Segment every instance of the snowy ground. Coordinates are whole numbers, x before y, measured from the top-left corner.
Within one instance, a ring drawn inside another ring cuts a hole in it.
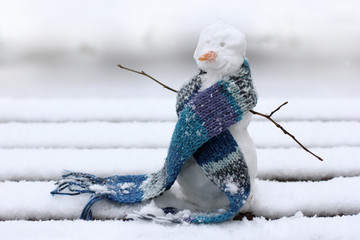
[[[358,239],[360,232],[358,225],[360,219],[360,215],[329,218],[311,218],[303,217],[300,213],[293,217],[270,221],[261,218],[257,218],[251,221],[232,222],[216,225],[194,226],[190,225],[184,226],[165,226],[157,224],[132,222],[104,221],[85,222],[81,221],[46,221],[42,222],[24,221],[8,221],[0,225],[0,227],[3,239],[87,239],[89,240],[96,239],[139,239],[215,239],[219,238],[226,239],[243,239],[250,240],[273,239],[285,240],[288,239],[323,239],[329,240],[342,239]]]
[[[96,218],[104,221],[85,222],[76,220],[89,196],[66,197],[62,196],[52,197],[49,193],[54,187],[54,181],[59,178],[63,169],[87,172],[102,176],[117,174],[137,174],[154,172],[162,167],[176,118],[172,106],[174,99],[152,99],[146,100],[54,99],[50,100],[4,99],[0,101],[0,193],[0,220],[0,231],[3,239],[22,239],[24,230],[28,239],[48,239],[55,235],[60,239],[100,239],[104,234],[110,239],[120,236],[132,239],[157,239],[174,234],[173,239],[182,239],[187,236],[192,239],[203,239],[220,234],[227,239],[242,235],[244,239],[290,239],[336,239],[341,238],[352,239],[359,235],[360,194],[352,189],[360,185],[359,155],[360,113],[350,108],[340,108],[345,105],[355,106],[359,104],[360,99],[323,100],[315,99],[294,99],[274,117],[313,151],[325,159],[322,163],[298,147],[271,124],[259,117],[255,117],[249,128],[256,144],[259,161],[259,169],[254,199],[248,210],[257,216],[252,221],[244,220],[209,226],[167,226],[143,222],[126,222],[110,220],[123,216],[124,212],[132,210],[150,212],[155,211],[154,203],[159,207],[172,206],[193,209],[192,205],[183,201],[179,187],[176,183],[172,189],[149,205],[119,206],[103,202],[95,206],[93,213]],[[263,99],[256,111],[269,112],[281,103],[281,99]],[[335,114],[333,109],[340,109]]]
[[[81,221],[47,221],[43,222],[23,221],[8,221],[0,225],[2,236],[6,239],[86,239],[90,240],[94,239],[117,239],[121,238],[132,239],[213,239],[219,237],[223,239],[244,239],[248,240],[253,239],[257,240],[266,239],[324,239],[328,240],[343,239],[358,239],[360,232],[358,225],[360,219],[359,215],[329,218],[311,218],[303,217],[299,214],[293,217],[270,221],[259,218],[251,221],[231,222],[217,225],[197,226],[164,226],[159,224],[130,222],[104,221],[85,222]]]

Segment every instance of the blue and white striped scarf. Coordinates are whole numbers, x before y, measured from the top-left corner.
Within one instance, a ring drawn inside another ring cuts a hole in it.
[[[178,219],[172,222],[209,223],[222,222],[231,219],[239,212],[249,195],[251,186],[248,170],[244,157],[239,147],[228,129],[232,125],[240,121],[243,115],[256,105],[257,99],[247,60],[235,74],[226,76],[210,87],[199,93],[203,75],[207,73],[200,70],[189,82],[182,87],[178,94],[176,107],[178,118],[172,137],[164,166],[161,170],[153,174],[116,176],[101,178],[89,174],[71,172],[64,174],[62,179],[57,183],[57,187],[51,194],[77,195],[84,193],[91,193],[91,198],[83,210],[81,219],[92,219],[91,208],[97,201],[105,199],[118,203],[125,204],[139,203],[157,197],[172,186],[185,162],[193,156],[208,178],[228,197],[230,204],[227,211],[208,213],[192,213],[188,216]]]

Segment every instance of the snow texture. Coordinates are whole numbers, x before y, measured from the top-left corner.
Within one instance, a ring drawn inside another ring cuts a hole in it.
[[[119,122],[130,121],[176,121],[177,117],[174,109],[175,103],[175,99],[167,99],[47,99],[46,101],[39,99],[0,99],[0,122],[7,122],[11,121],[24,122],[57,122],[72,121],[70,122],[103,121]],[[273,117],[278,120],[283,121],[304,121],[308,120],[327,121],[343,120],[352,121],[356,121],[360,120],[360,111],[353,110],[355,106],[360,106],[360,98],[348,99],[268,99],[260,98],[255,110],[264,113],[269,113],[276,108],[286,100],[289,102],[283,109],[277,112]],[[255,115],[253,121],[266,120]]]
[[[96,240],[105,238],[109,240],[118,240],[120,235],[122,239],[172,239],[176,240],[191,239],[202,239],[206,240],[215,238],[230,239],[260,240],[269,239],[287,240],[324,239],[328,240],[343,239],[357,239],[360,234],[360,228],[357,226],[360,221],[360,215],[328,218],[302,217],[301,212],[295,216],[282,218],[277,220],[269,221],[263,218],[257,218],[251,221],[231,222],[215,225],[206,225],[196,226],[192,225],[182,226],[169,226],[151,223],[141,222],[97,221],[86,222],[84,221],[14,221],[0,222],[0,230],[2,239],[16,240],[25,239],[29,240],[50,239],[59,239]]]
[[[17,181],[24,179],[35,181],[60,179],[63,169],[81,172],[86,172],[104,177],[109,175],[122,174],[134,174],[151,173],[160,169],[163,165],[164,159],[167,153],[167,149],[65,149],[0,149],[0,181],[10,180]],[[257,149],[258,159],[258,178],[263,179],[280,179],[317,180],[331,178],[341,176],[356,176],[360,175],[360,167],[357,156],[360,156],[360,147],[334,147],[332,148],[311,148],[311,150],[323,157],[325,161],[321,162],[299,148]]]
[[[243,220],[208,226],[166,226],[157,224],[138,222],[104,221],[85,222],[81,221],[68,221],[63,219],[77,219],[88,199],[87,195],[71,198],[60,196],[52,196],[48,193],[54,188],[54,183],[64,169],[91,173],[101,176],[117,174],[132,174],[151,173],[161,168],[167,152],[167,146],[176,116],[166,108],[166,102],[154,100],[154,104],[165,107],[144,113],[136,101],[90,100],[89,104],[84,100],[64,101],[59,99],[46,101],[32,100],[0,100],[9,110],[0,109],[1,129],[0,142],[0,217],[0,230],[3,239],[37,239],[49,239],[55,231],[61,239],[71,238],[82,239],[99,239],[107,233],[107,239],[117,238],[119,234],[132,239],[161,238],[171,235],[174,239],[186,237],[200,239],[220,235],[227,239],[241,236],[245,239],[337,239],[341,238],[356,239],[360,233],[358,229],[360,198],[359,192],[352,189],[360,184],[359,148],[359,111],[354,111],[360,100],[307,100],[309,105],[303,105],[301,100],[292,101],[274,116],[285,127],[326,161],[320,162],[294,144],[269,122],[257,117],[250,125],[250,131],[258,148],[258,178],[250,209],[258,216],[252,221]],[[196,207],[183,201],[179,186],[175,185],[170,191],[146,206],[136,205],[130,207],[114,205],[107,202],[100,203],[94,207],[94,216],[100,219],[120,218],[128,211],[155,213],[170,202],[175,206],[191,209]],[[259,102],[258,111],[269,112],[283,102],[278,99],[266,100]],[[122,109],[116,115],[110,110],[117,105]],[[302,182],[278,182],[277,180],[307,180]],[[25,219],[38,220],[62,220],[58,221],[21,221]],[[349,215],[342,217],[326,217],[339,214]],[[51,108],[53,102],[58,102],[58,108]],[[134,103],[134,111],[126,110]],[[33,106],[26,109],[26,103]],[[156,111],[163,116],[158,118]],[[274,219],[269,221],[262,217]]]
[[[360,177],[351,177],[347,178],[339,177],[328,181],[312,182],[280,182],[259,180],[255,182],[255,190],[250,209],[255,215],[275,219],[285,216],[290,217],[300,211],[307,216],[331,216],[341,214],[350,215],[360,213],[360,191],[354,191],[348,186],[359,186],[360,182]],[[61,196],[51,196],[50,191],[54,189],[54,182],[25,182],[27,181],[15,182],[6,181],[0,183],[0,192],[9,194],[2,194],[0,197],[0,219],[5,220],[38,219],[38,220],[59,219],[77,219],[80,215],[82,208],[89,199],[89,195],[81,195],[76,198],[72,198]],[[118,218],[123,216],[126,210],[141,210],[141,204],[130,206],[124,206],[116,205],[106,202],[101,202],[93,208],[93,215],[99,219]],[[179,200],[173,201],[174,197],[181,194],[179,187],[175,185],[170,192],[154,200],[158,207],[169,207],[170,202],[172,207],[177,207],[181,209],[184,205]],[[199,208],[187,202],[186,207],[192,210]]]
[[[123,122],[119,123],[107,122],[85,122],[81,123],[77,122],[51,123],[29,123],[10,122],[6,123],[0,123],[0,146],[4,148],[108,148],[167,148],[170,142],[171,136],[175,126],[175,122]],[[356,121],[345,121],[347,122],[331,121],[324,122],[318,121],[293,121],[289,122],[280,122],[282,126],[295,135],[303,144],[314,147],[351,146],[360,146],[360,124]],[[287,136],[286,136],[270,122],[260,121],[253,121],[249,127],[249,132],[253,139],[256,147],[263,148],[295,147],[297,144]]]

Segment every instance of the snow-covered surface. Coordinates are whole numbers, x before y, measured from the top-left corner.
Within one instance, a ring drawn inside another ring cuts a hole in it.
[[[350,215],[351,214],[356,214],[360,212],[360,192],[348,186],[359,186],[360,182],[360,177],[351,177],[347,178],[339,177],[328,181],[312,182],[287,182],[265,181],[260,180],[256,181],[254,195],[249,211],[253,212],[257,216],[261,216],[272,219],[280,218],[284,216],[292,216],[299,211],[308,216],[332,216],[340,214]],[[54,182],[10,182],[6,181],[0,183],[0,191],[3,193],[12,193],[0,195],[0,219],[5,220],[34,219],[40,220],[57,219],[77,219],[81,213],[82,209],[89,199],[86,194],[75,197],[63,196],[53,196],[49,193],[54,189]],[[124,212],[132,208],[137,209],[143,205],[138,205],[134,207],[114,205],[106,202],[102,202],[94,206],[93,214],[96,218],[118,218],[123,216]],[[183,203],[178,200],[174,201],[175,196],[179,196],[181,192],[176,184],[171,191],[154,200],[158,206],[164,207],[168,206],[180,208],[183,207]],[[193,210],[197,207],[187,203],[187,207]]]
[[[68,121],[72,122],[83,121],[109,121],[113,122],[130,121],[176,121],[175,104],[175,94],[173,98],[157,99],[70,99],[48,99],[45,101],[41,99],[0,99],[0,122],[18,121],[23,122],[59,122]],[[357,111],[356,106],[360,106],[360,98],[342,99],[269,99],[260,98],[255,110],[264,113],[269,113],[274,110],[285,101],[289,102],[273,116],[275,120],[288,121],[312,120],[325,121],[347,121],[351,120],[360,121],[360,111]],[[262,120],[267,121],[260,117],[254,116],[255,121]]]
[[[0,123],[0,146],[4,148],[111,148],[167,148],[170,142],[171,136],[175,126],[175,122],[122,122],[118,123],[108,122],[87,122],[37,123],[17,123],[10,122],[6,123]],[[289,122],[282,122],[283,127],[287,129],[306,145],[314,147],[351,146],[360,146],[360,127],[359,122],[355,121],[336,122],[332,121],[327,122],[315,121],[310,122],[306,121],[293,121]],[[269,122],[261,121],[253,121],[249,127],[249,131],[255,142],[255,146],[260,148],[279,147],[293,147],[298,145],[286,135]]]
[[[160,169],[163,165],[168,150],[164,148],[156,149],[141,148],[127,149],[48,149],[41,148],[35,149],[28,148],[22,149],[0,149],[0,181],[10,180],[15,181],[25,180],[36,181],[43,181],[56,180],[60,178],[63,170],[68,170],[86,172],[105,177],[106,176],[120,174],[134,174],[151,173]],[[322,163],[300,148],[273,148],[257,149],[258,161],[258,179],[266,179],[319,180],[342,176],[360,176],[360,166],[358,158],[360,154],[360,147],[333,147],[331,148],[312,148],[310,149],[325,159]]]
[[[114,238],[118,235],[133,239],[158,239],[173,234],[173,238],[203,239],[218,234],[227,239],[241,236],[245,239],[303,239],[319,238],[334,239],[340,238],[353,239],[360,234],[358,228],[360,208],[360,193],[355,190],[360,184],[360,169],[359,165],[360,143],[359,111],[355,111],[360,99],[324,100],[294,100],[274,115],[275,119],[281,120],[281,124],[313,151],[325,159],[322,163],[295,145],[291,139],[265,119],[255,118],[250,125],[250,132],[257,146],[259,172],[251,205],[247,210],[258,216],[252,221],[243,220],[208,226],[167,226],[145,222],[99,221],[90,222],[72,221],[78,218],[84,205],[88,200],[88,196],[51,196],[50,191],[54,189],[54,180],[58,179],[63,169],[88,172],[101,176],[120,174],[135,174],[155,172],[162,167],[176,118],[172,100],[100,100],[94,99],[70,100],[2,99],[0,104],[0,207],[0,230],[2,239],[22,239],[25,230],[27,239],[42,239],[57,238],[89,239]],[[171,205],[191,209],[196,207],[183,201],[179,185],[175,184],[172,189],[149,205],[119,206],[103,201],[94,206],[94,216],[100,219],[111,219],[121,217],[127,211],[159,211],[153,206],[163,207]],[[257,111],[269,113],[283,101],[278,99],[261,99]],[[59,221],[46,221],[52,219]]]
[[[94,221],[90,222],[80,221],[9,221],[0,223],[0,231],[3,239],[25,239],[29,240],[50,239],[64,239],[91,240],[106,239],[110,240],[125,239],[172,239],[176,240],[191,239],[237,239],[254,240],[275,239],[280,240],[297,239],[301,240],[308,239],[324,239],[328,240],[343,239],[358,239],[360,232],[358,225],[360,221],[360,215],[328,218],[309,217],[303,217],[300,213],[295,216],[271,221],[261,218],[257,218],[251,221],[231,222],[215,225],[208,225],[196,226],[192,225],[180,226],[169,226],[151,223],[137,222],[101,221]]]

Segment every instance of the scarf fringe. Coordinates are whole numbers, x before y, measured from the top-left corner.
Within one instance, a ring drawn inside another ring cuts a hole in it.
[[[57,188],[50,193],[53,195],[57,194],[60,195],[77,195],[85,193],[95,194],[95,190],[91,190],[91,185],[92,186],[96,184],[100,185],[104,184],[104,178],[100,178],[95,176],[95,175],[84,173],[80,173],[67,171],[62,175],[62,179],[60,180],[56,183],[57,187]],[[66,193],[62,191],[67,190]]]
[[[97,195],[93,197],[92,197],[90,201],[86,204],[81,214],[80,219],[87,220],[93,220],[92,213],[91,209],[93,205],[97,202],[106,198],[104,195]]]

